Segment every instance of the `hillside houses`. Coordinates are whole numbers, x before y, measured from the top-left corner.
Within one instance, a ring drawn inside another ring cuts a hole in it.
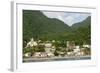
[[[37,41],[32,38],[31,38],[29,42],[27,44],[25,48],[28,49],[32,49],[30,51],[26,52],[25,52],[23,56],[25,57],[29,57],[42,58],[46,58],[53,57],[57,56],[55,57],[60,56],[64,57],[69,56],[81,56],[90,55],[90,51],[89,48],[90,50],[90,45],[86,44],[80,45],[82,46],[78,45],[77,44],[76,46],[74,41],[66,41],[66,43],[62,43],[66,45],[67,46],[63,46],[60,44],[62,44],[59,40],[59,42],[55,40],[50,41],[46,41],[38,40]],[[88,47],[88,51],[87,49]],[[24,48],[23,50],[25,50]],[[37,50],[38,48],[38,52]]]

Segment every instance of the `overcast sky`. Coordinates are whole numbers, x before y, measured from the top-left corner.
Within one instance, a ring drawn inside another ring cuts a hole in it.
[[[80,22],[87,18],[89,15],[90,17],[90,13],[82,13],[68,12],[54,12],[46,11],[42,11],[44,15],[48,17],[49,18],[56,18],[62,21],[70,26],[71,26],[75,23]]]

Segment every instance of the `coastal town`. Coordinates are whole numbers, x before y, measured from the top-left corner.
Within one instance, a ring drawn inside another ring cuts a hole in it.
[[[88,44],[76,45],[74,41],[62,41],[64,42],[54,40],[50,41],[45,41],[39,40],[35,41],[34,38],[31,38],[29,42],[26,43],[25,48],[23,48],[23,55],[24,61],[28,59],[29,58],[31,58],[31,60],[35,60],[33,59],[37,60],[41,60],[46,59],[44,60],[49,59],[56,59],[54,58],[58,59],[67,58],[73,57],[74,58],[80,57],[81,59],[82,56],[86,57],[84,56],[89,56],[90,58],[91,53],[91,49],[90,51],[91,46]]]

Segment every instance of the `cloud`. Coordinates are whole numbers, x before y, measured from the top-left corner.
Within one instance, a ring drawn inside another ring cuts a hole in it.
[[[89,16],[90,16],[90,13],[83,13],[69,12],[54,12],[50,11],[52,12],[48,11],[42,11],[44,15],[48,17],[49,18],[56,18],[62,21],[70,26],[71,26],[75,23],[83,21],[85,19]]]

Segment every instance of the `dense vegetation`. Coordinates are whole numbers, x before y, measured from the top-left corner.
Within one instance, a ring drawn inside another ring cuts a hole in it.
[[[84,42],[88,44],[90,44],[91,38],[91,18],[90,16],[83,21],[78,23],[73,24],[73,26],[69,27],[68,25],[63,22],[59,20],[54,18],[52,19],[48,18],[44,15],[43,14],[42,12],[38,11],[27,10],[23,10],[23,44],[26,40],[27,43],[32,37],[36,40],[40,39],[44,41],[49,40],[55,40],[64,41],[68,40],[75,41],[76,44],[80,44],[80,45],[84,43]],[[23,45],[25,45],[24,43]]]

